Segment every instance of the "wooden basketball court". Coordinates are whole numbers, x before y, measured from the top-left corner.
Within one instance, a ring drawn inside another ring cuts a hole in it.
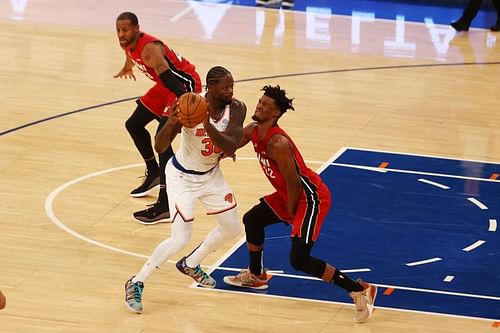
[[[448,26],[373,19],[362,16],[331,16],[320,11],[308,13],[183,1],[148,1],[146,6],[134,1],[103,0],[87,2],[70,0],[37,2],[23,1],[0,2],[0,39],[3,50],[0,54],[0,171],[0,288],[7,298],[7,308],[0,312],[0,332],[233,332],[248,330],[255,332],[441,332],[445,333],[494,332],[500,328],[500,315],[497,321],[378,308],[370,321],[361,325],[352,323],[354,305],[227,293],[190,288],[191,280],[177,272],[169,261],[147,282],[144,295],[145,312],[139,316],[128,311],[123,304],[123,283],[138,271],[155,246],[170,234],[170,225],[143,226],[134,221],[131,214],[155,200],[155,196],[137,199],[129,197],[129,191],[140,183],[145,168],[123,124],[135,107],[134,97],[143,94],[153,83],[136,70],[137,81],[113,79],[125,60],[115,34],[115,17],[124,10],[137,13],[142,30],[160,37],[196,65],[203,79],[210,66],[225,65],[236,79],[235,96],[247,104],[249,121],[264,84],[280,84],[294,99],[296,111],[287,113],[279,123],[292,135],[307,161],[326,161],[344,146],[496,162],[500,162],[500,63],[499,34],[477,29],[458,36]],[[240,216],[270,189],[255,160],[250,146],[238,151],[238,162],[223,161],[223,171],[237,196]],[[191,244],[174,259],[194,248],[216,222],[199,210]],[[236,243],[237,239],[206,259],[207,267],[215,263]]]

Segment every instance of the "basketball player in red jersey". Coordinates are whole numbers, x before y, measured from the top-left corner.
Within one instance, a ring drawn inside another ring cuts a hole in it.
[[[279,86],[265,86],[263,95],[259,100],[252,118],[254,122],[245,127],[240,147],[251,141],[263,172],[276,191],[260,199],[260,203],[245,213],[243,220],[250,260],[249,269],[241,272],[237,276],[224,276],[224,282],[232,286],[257,289],[267,289],[269,278],[262,266],[265,226],[285,221],[292,226],[290,258],[292,267],[328,282],[340,286],[348,291],[356,306],[355,322],[364,322],[371,316],[378,287],[361,281],[354,281],[331,265],[320,259],[312,257],[310,253],[318,237],[323,222],[331,206],[331,198],[329,190],[318,174],[307,167],[300,153],[291,138],[277,123],[280,117],[289,109],[293,110],[292,101]]]
[[[126,123],[126,127],[135,144],[146,164],[146,170],[143,183],[129,194],[134,197],[142,197],[146,195],[158,185],[160,185],[160,190],[157,202],[146,209],[133,213],[134,219],[143,224],[155,224],[159,222],[170,222],[170,217],[166,187],[165,167],[167,162],[173,154],[172,148],[159,155],[159,168],[156,160],[151,141],[151,136],[144,126],[156,119],[159,123],[157,132],[163,127],[167,120],[166,111],[176,98],[186,92],[201,92],[201,81],[194,65],[173,50],[166,44],[155,37],[140,31],[138,19],[134,13],[128,12],[123,12],[116,18],[116,30],[120,45],[125,53],[125,63],[122,69],[113,77],[117,78],[136,79],[133,70],[134,65],[149,78],[155,82],[154,86],[136,101],[137,107]]]

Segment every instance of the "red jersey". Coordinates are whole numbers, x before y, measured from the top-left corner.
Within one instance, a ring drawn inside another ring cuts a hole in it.
[[[156,82],[162,84],[161,81],[153,68],[145,65],[141,57],[142,52],[145,45],[152,42],[159,42],[163,44],[165,51],[165,59],[174,75],[185,85],[187,91],[196,91],[201,89],[196,89],[197,85],[195,79],[199,77],[195,70],[195,66],[172,49],[167,45],[157,38],[151,35],[141,32],[140,33],[135,49],[131,51],[130,47],[125,47],[124,50],[126,54],[134,63],[138,69],[144,73],[147,77]]]
[[[251,135],[251,139],[261,167],[264,173],[272,185],[284,200],[287,201],[287,186],[286,181],[279,169],[275,161],[267,157],[266,147],[270,139],[273,135],[281,135],[287,138],[291,145],[296,166],[303,185],[306,184],[311,184],[317,189],[322,182],[322,181],[319,175],[307,167],[301,155],[293,141],[284,130],[279,127],[279,125],[272,126],[263,139],[259,141],[259,133],[257,125],[254,129]]]

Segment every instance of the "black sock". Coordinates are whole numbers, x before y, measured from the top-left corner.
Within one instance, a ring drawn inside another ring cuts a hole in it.
[[[364,290],[363,286],[359,283],[351,279],[346,275],[341,272],[337,269],[336,268],[332,281],[329,283],[335,284],[345,289],[350,292],[355,291],[355,292]]]
[[[250,260],[250,264],[249,268],[251,272],[255,275],[260,275],[263,273],[262,270],[262,266],[263,250],[261,250],[256,252],[250,251],[249,252]]]
[[[168,206],[168,196],[166,191],[166,187],[164,185],[160,185],[160,189],[157,202],[160,206],[161,207],[166,209],[170,208]]]

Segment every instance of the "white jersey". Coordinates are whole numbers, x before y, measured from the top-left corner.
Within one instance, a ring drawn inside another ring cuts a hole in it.
[[[185,169],[197,172],[206,172],[215,167],[218,163],[222,154],[222,150],[215,146],[206,132],[202,123],[201,123],[193,128],[182,127],[181,134],[181,139],[179,148],[175,153],[175,157],[178,163]],[[227,104],[224,109],[224,113],[220,119],[216,121],[210,118],[210,122],[218,131],[223,132],[226,128],[230,119],[230,104]]]

